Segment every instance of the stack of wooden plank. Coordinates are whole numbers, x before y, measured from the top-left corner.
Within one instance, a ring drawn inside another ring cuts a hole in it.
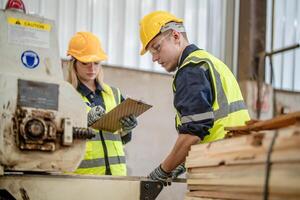
[[[186,160],[188,191],[184,200],[217,199],[233,199],[252,200],[263,199],[264,195],[267,199],[284,200],[300,199],[300,112],[290,114],[277,117],[271,120],[255,122],[246,126],[228,128],[230,138],[206,144],[193,145]],[[233,137],[236,135],[240,137]]]

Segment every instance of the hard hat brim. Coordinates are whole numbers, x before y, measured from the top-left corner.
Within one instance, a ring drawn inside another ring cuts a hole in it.
[[[82,57],[76,56],[76,57],[74,56],[78,61],[86,63],[94,62],[98,62],[107,60],[108,56],[107,58],[107,55],[103,55],[99,56],[99,55],[97,56],[93,55],[89,55],[87,56],[80,56]]]
[[[147,51],[144,47],[140,52],[140,55],[144,55]]]

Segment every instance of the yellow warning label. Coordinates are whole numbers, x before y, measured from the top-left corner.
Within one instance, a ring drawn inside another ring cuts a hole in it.
[[[42,23],[34,21],[30,21],[23,19],[8,17],[7,22],[8,20],[8,24],[14,25],[18,25],[23,27],[36,29],[40,30],[49,31],[51,30],[51,25],[49,24]]]

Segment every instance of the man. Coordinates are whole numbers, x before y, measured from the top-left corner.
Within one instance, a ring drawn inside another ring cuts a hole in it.
[[[244,125],[250,118],[247,110],[237,82],[234,76],[226,65],[214,56],[192,44],[189,44],[182,20],[167,12],[163,11],[156,11],[144,16],[140,23],[140,37],[142,44],[141,56],[148,51],[151,53],[153,62],[158,62],[166,71],[171,72],[176,71],[173,82],[174,101],[174,105],[177,112],[176,117],[176,127],[179,134],[176,142],[172,150],[166,158],[154,171],[150,173],[149,178],[163,182],[165,186],[171,178],[174,179],[179,175],[185,172],[184,163],[191,146],[198,143],[205,143],[224,138],[225,134],[224,127]]]

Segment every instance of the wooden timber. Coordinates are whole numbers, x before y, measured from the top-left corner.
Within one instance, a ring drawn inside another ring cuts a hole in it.
[[[235,200],[239,199],[246,200],[250,200],[263,199],[266,174],[268,153],[270,152],[270,171],[268,189],[269,199],[276,200],[282,199],[287,200],[293,200],[300,199],[300,112],[296,112],[269,120],[263,121],[253,122],[245,126],[225,128],[232,133],[230,138],[205,144],[193,145],[186,159],[187,177],[188,191],[185,197],[185,200],[231,199]],[[270,150],[273,138],[275,140],[271,152]]]

